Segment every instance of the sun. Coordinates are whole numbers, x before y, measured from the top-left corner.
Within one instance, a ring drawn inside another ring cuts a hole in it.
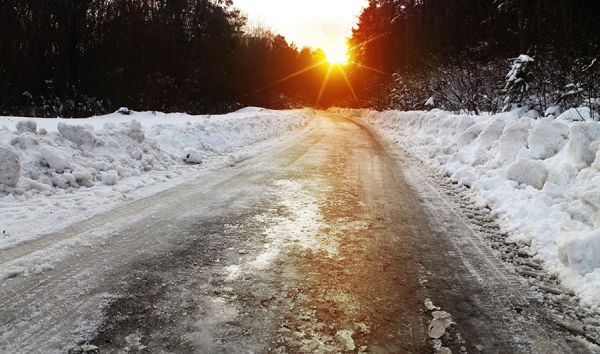
[[[344,65],[348,64],[349,60],[349,50],[346,44],[342,43],[323,50],[326,56],[326,61],[332,64],[340,65]]]

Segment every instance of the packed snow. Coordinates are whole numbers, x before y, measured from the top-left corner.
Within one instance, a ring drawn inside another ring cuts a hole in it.
[[[305,126],[313,113],[309,110],[272,111],[259,108],[247,108],[234,113],[218,116],[192,116],[184,114],[168,114],[153,112],[137,112],[121,109],[115,114],[84,119],[61,119],[0,117],[0,250],[11,247],[61,229],[127,202],[157,193],[192,179],[203,169],[233,166],[257,154],[261,144],[267,144],[286,133],[290,133]]]
[[[508,242],[519,242],[529,245],[537,257],[542,259],[547,270],[557,275],[564,286],[575,291],[585,305],[600,306],[600,123],[590,120],[589,109],[572,109],[558,116],[534,119],[525,111],[516,111],[494,115],[458,115],[438,110],[406,112],[392,111],[382,112],[364,111],[360,118],[392,141],[437,167],[457,183],[471,188],[481,206],[489,206],[499,217],[504,228],[510,234]]]

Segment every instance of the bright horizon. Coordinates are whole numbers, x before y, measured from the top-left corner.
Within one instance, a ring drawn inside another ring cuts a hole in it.
[[[296,44],[300,48],[306,46],[328,50],[332,48],[339,48],[346,38],[351,37],[352,29],[357,23],[360,12],[367,4],[368,0],[305,0],[301,1],[289,0],[234,0],[234,5],[247,15],[251,23],[259,23],[284,36],[288,42]]]

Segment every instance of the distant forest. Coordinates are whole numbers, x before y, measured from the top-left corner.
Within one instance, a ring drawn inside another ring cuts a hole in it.
[[[264,28],[249,26],[246,19],[229,0],[0,0],[0,114],[72,117],[108,113],[123,105],[136,110],[180,111],[194,114],[227,112],[248,105],[281,108],[314,105],[327,68],[322,51],[298,47]],[[509,104],[526,105],[542,113],[553,106],[598,105],[600,30],[600,0],[370,0],[349,40],[352,61],[346,68],[357,98],[347,89],[340,73],[334,73],[319,107],[335,105],[354,107],[413,109],[432,107],[473,112],[502,110]],[[507,83],[506,76],[512,66],[517,81]],[[519,64],[517,57],[526,53],[533,61]]]
[[[322,60],[323,53],[292,46],[282,37],[262,28],[246,26],[246,20],[233,6],[232,1],[186,0],[0,0],[0,113],[42,116],[86,116],[114,111],[122,105],[137,110],[183,111],[190,113],[213,113],[230,111],[245,105],[256,105],[283,108],[314,102],[322,74],[317,67],[303,75],[281,82],[282,78]]]

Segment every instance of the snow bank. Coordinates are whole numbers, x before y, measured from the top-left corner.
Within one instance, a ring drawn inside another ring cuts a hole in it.
[[[499,215],[504,228],[512,235],[510,241],[518,241],[529,245],[544,262],[547,269],[558,275],[564,285],[574,290],[586,304],[600,305],[600,123],[587,120],[585,110],[569,110],[557,119],[546,118],[537,120],[522,116],[517,112],[477,116],[457,115],[437,110],[429,112],[363,112],[362,119],[393,141],[435,165],[459,184],[472,187],[480,204],[489,206]]]
[[[239,156],[253,157],[258,151],[253,146],[306,125],[313,112],[309,110],[275,111],[256,108],[248,108],[235,113],[219,116],[191,116],[184,114],[143,113],[130,111],[130,115],[114,114],[86,119],[49,119],[9,117],[0,117],[0,250],[50,232],[55,231],[109,209],[127,201],[152,194],[188,180],[202,168],[208,168],[206,161],[213,166],[230,166],[241,160]]]

